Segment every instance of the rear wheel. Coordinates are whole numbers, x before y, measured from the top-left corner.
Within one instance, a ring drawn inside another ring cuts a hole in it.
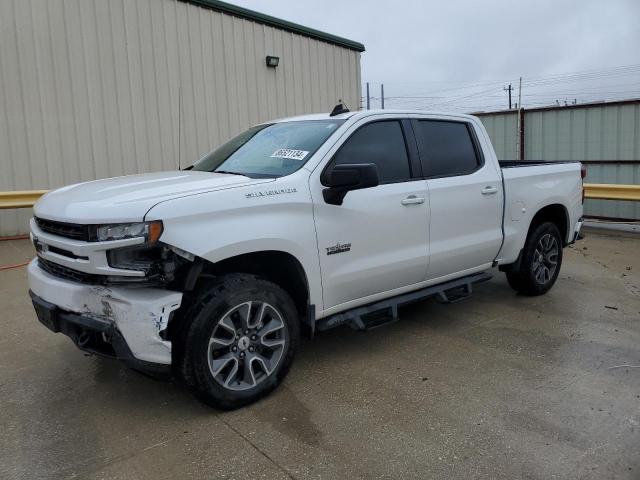
[[[274,389],[284,378],[292,361],[299,338],[299,325],[295,306],[287,293],[275,284],[251,275],[235,274],[223,277],[212,285],[207,286],[198,297],[194,306],[183,317],[187,330],[183,336],[180,359],[182,375],[195,394],[206,403],[217,408],[232,409],[254,402]]]
[[[527,238],[522,254],[521,262],[518,270],[507,272],[506,274],[509,285],[515,290],[522,294],[532,296],[544,294],[552,287],[558,276],[562,261],[562,238],[556,225],[550,222],[545,222],[534,228]]]

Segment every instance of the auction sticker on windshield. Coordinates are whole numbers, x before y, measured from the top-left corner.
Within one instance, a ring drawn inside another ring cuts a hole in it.
[[[309,152],[308,151],[291,149],[278,149],[270,156],[272,157],[298,160],[302,160],[306,157]]]

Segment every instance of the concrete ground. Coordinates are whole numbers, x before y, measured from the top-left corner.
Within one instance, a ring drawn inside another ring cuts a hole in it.
[[[400,322],[365,334],[339,328],[304,344],[287,379],[273,395],[250,407],[232,412],[219,412],[203,406],[177,385],[150,380],[109,360],[84,356],[65,336],[52,334],[38,323],[28,300],[24,267],[0,272],[0,479],[72,478],[117,478],[126,479],[221,478],[313,479],[345,478],[640,479],[640,235],[591,229],[585,240],[565,251],[565,262],[557,285],[546,296],[530,298],[514,295],[499,272],[492,281],[478,286],[473,298],[459,304],[442,305],[430,300],[402,309]],[[20,262],[32,254],[27,241],[0,242],[0,265]]]

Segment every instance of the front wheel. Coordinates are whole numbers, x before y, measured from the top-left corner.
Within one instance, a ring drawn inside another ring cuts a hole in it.
[[[534,228],[527,238],[522,254],[521,262],[518,270],[507,272],[506,274],[509,285],[519,293],[531,296],[541,295],[547,292],[554,284],[560,271],[562,260],[562,238],[556,225],[550,222],[545,222]]]
[[[217,408],[232,409],[254,402],[274,389],[284,378],[292,361],[299,338],[299,321],[293,302],[287,293],[275,284],[251,275],[235,274],[223,277],[217,282],[204,288],[193,306],[182,319],[188,326],[181,345],[183,377],[198,397],[206,403]]]

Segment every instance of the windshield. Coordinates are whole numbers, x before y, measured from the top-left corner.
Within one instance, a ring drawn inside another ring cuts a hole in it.
[[[254,178],[286,176],[301,168],[334,131],[342,124],[345,120],[308,120],[266,124],[252,127],[203,157],[192,166],[191,170],[239,174]]]

